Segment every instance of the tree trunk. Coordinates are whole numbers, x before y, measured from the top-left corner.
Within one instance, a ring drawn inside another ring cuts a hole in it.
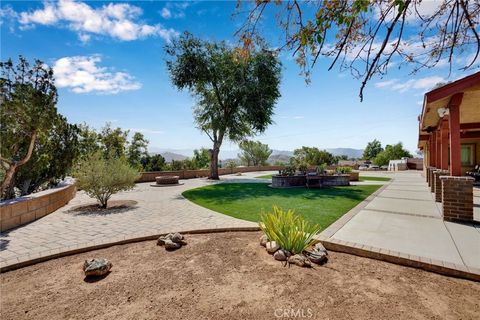
[[[0,186],[0,195],[3,199],[7,190],[11,185],[12,180],[18,167],[23,165],[30,160],[32,155],[37,136],[36,131],[33,131],[30,138],[30,141],[27,153],[23,159],[19,161],[15,162],[11,162],[5,161],[5,162],[9,163],[9,166],[5,173],[5,176]]]
[[[216,144],[214,144],[214,148],[209,150],[210,156],[210,174],[208,178],[209,179],[215,180],[219,180],[218,167],[218,163],[219,147],[216,146]]]

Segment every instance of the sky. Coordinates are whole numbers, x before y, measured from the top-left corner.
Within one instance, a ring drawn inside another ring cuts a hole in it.
[[[72,123],[86,123],[98,130],[108,122],[115,126],[143,133],[150,140],[149,149],[193,149],[212,145],[208,137],[197,129],[193,121],[192,110],[196,100],[186,92],[181,92],[172,86],[166,70],[164,46],[184,31],[188,31],[204,39],[236,42],[235,33],[243,21],[241,14],[234,17],[236,1],[222,2],[100,1],[87,2],[68,0],[55,2],[29,1],[2,1],[0,14],[1,24],[1,59],[16,58],[21,54],[30,60],[39,59],[54,68],[57,87],[59,91],[58,110]],[[303,146],[315,146],[321,148],[352,148],[363,149],[370,140],[379,139],[383,145],[402,142],[409,151],[415,152],[418,138],[418,116],[421,112],[423,95],[439,82],[450,81],[479,70],[461,71],[454,67],[450,75],[447,64],[412,75],[407,67],[392,67],[383,78],[375,77],[368,83],[363,103],[359,99],[360,80],[353,78],[348,71],[341,72],[337,67],[328,72],[329,58],[322,58],[313,70],[310,84],[306,84],[290,52],[283,52],[280,56],[282,67],[281,97],[277,102],[273,124],[264,133],[254,138],[277,150],[291,150]],[[271,46],[278,44],[280,34],[268,16],[258,26]],[[226,141],[222,147],[226,150],[238,149],[236,144]],[[407,35],[412,37],[416,32],[413,26]],[[464,57],[456,57],[460,63]]]

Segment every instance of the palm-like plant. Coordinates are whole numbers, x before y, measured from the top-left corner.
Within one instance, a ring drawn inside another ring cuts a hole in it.
[[[262,230],[270,241],[274,241],[283,249],[295,254],[301,253],[314,242],[313,237],[320,232],[321,228],[319,225],[311,224],[302,217],[295,214],[293,210],[285,211],[275,206],[273,208],[273,212],[263,213],[262,212],[259,225]]]

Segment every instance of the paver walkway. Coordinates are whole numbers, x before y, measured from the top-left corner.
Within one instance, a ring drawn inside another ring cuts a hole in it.
[[[407,256],[421,257],[444,262],[444,264],[452,263],[480,272],[480,225],[475,223],[467,224],[445,222],[441,217],[441,204],[435,202],[434,197],[420,173],[416,172],[400,172],[395,174],[390,184],[345,224],[337,230],[326,230],[327,238],[344,241],[361,246],[366,246],[401,253]],[[476,211],[475,218],[479,218]]]
[[[133,200],[139,202],[133,208],[107,214],[97,214],[73,212],[71,208],[96,202],[83,192],[78,192],[76,197],[66,206],[40,219],[26,225],[4,232],[0,234],[0,267],[6,266],[48,255],[103,243],[114,242],[146,236],[179,231],[215,229],[242,227],[256,227],[256,223],[238,219],[212,211],[197,205],[185,199],[181,194],[184,190],[203,186],[214,183],[231,182],[254,182],[265,183],[270,181],[263,179],[253,179],[257,176],[275,172],[252,172],[238,176],[234,175],[222,176],[220,182],[215,182],[204,179],[181,180],[183,185],[168,187],[152,187],[150,182],[138,184],[133,190],[114,195],[111,200]]]

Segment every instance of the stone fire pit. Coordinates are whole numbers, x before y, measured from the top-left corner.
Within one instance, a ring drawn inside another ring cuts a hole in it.
[[[155,176],[156,184],[154,185],[151,186],[166,186],[179,185],[179,176],[157,176],[156,178]]]

